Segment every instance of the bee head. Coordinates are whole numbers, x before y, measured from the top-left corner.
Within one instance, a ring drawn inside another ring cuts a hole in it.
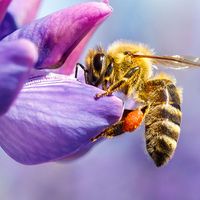
[[[100,47],[99,46],[95,49],[91,49],[88,53],[86,57],[86,67],[88,72],[86,77],[89,84],[96,86],[100,85],[103,77],[104,72],[106,68],[106,54],[104,50]]]

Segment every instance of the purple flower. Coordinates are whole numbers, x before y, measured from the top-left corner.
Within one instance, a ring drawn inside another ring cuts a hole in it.
[[[1,0],[0,13],[0,23],[2,21],[5,15],[6,11],[6,10],[8,6],[11,1],[12,0]]]
[[[90,142],[91,138],[97,135],[106,127],[116,122],[120,117],[123,110],[122,102],[116,97],[112,97],[103,98],[97,101],[94,99],[94,95],[102,90],[92,86],[81,83],[67,75],[73,72],[74,66],[88,39],[101,22],[102,22],[112,13],[109,4],[93,2],[91,3],[86,3],[62,10],[26,25],[5,37],[0,43],[0,114],[5,114],[0,117],[0,145],[13,159],[24,164],[36,164],[64,158],[74,158],[83,154],[95,144]],[[31,1],[33,8],[37,8],[40,1]],[[21,17],[19,25],[26,23]],[[6,112],[11,104],[12,104],[8,112]],[[25,81],[24,88],[21,87]],[[14,0],[15,3],[21,0]]]
[[[20,39],[20,40],[9,42],[0,42],[0,116],[6,112],[16,97],[23,85],[24,81],[26,81],[29,75],[31,68],[37,60],[37,56],[38,57],[35,45],[29,41],[24,39]]]
[[[18,29],[17,28],[23,25],[27,24],[32,21],[32,20],[35,16],[41,1],[42,0],[30,0],[27,2],[22,1],[24,0],[16,0],[12,1],[12,2],[8,8],[7,13],[6,10],[7,6],[8,6],[11,1],[12,0],[3,0],[1,1],[0,16],[0,23],[1,21],[0,28],[0,40],[14,31]]]

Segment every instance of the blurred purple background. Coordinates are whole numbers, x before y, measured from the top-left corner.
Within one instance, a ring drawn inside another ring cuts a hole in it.
[[[178,71],[168,70],[168,72],[174,75],[177,79],[177,85],[184,88],[182,109],[183,113],[182,129],[180,138],[176,152],[174,157],[167,166],[157,169],[145,151],[144,136],[144,128],[143,126],[133,134],[129,134],[123,135],[112,140],[106,140],[99,144],[83,157],[75,161],[64,163],[51,163],[35,166],[24,166],[15,162],[0,149],[1,156],[0,163],[1,168],[0,173],[0,199],[9,200],[82,200],[161,200],[175,199],[178,200],[200,200],[200,133],[199,128],[200,116],[200,70],[188,70]],[[114,9],[113,15],[106,21],[96,33],[88,45],[87,49],[99,43],[105,46],[117,39],[125,39],[145,43],[152,47],[159,54],[175,54],[200,56],[200,1],[196,0],[153,0],[149,1],[143,0],[138,1],[134,0],[110,0],[110,3]],[[44,0],[39,13],[38,17],[44,16],[51,12],[67,6],[82,2],[81,0],[58,0],[56,1]]]

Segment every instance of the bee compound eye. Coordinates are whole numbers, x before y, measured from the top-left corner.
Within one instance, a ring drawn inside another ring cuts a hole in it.
[[[105,55],[103,53],[99,53],[95,55],[93,59],[93,65],[95,70],[99,72],[101,72],[105,59]]]

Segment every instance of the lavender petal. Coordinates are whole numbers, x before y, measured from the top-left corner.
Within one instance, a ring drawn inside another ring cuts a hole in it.
[[[31,68],[35,63],[37,59],[37,54],[35,45],[29,41],[28,41],[24,39],[20,39],[20,40],[7,43],[8,42],[2,43],[0,43],[0,115],[4,114],[7,111],[19,92],[23,85],[24,81],[28,78],[29,72]]]
[[[20,27],[25,24],[27,24],[31,22],[34,19],[38,9],[41,2],[41,0],[33,0],[25,1],[19,0],[16,0],[12,1],[8,8],[8,10],[4,18],[1,24],[0,25],[0,40],[1,40],[8,35],[15,31]],[[1,15],[0,18],[1,20]]]
[[[68,75],[72,73],[73,71],[73,69],[76,64],[78,59],[79,59],[81,52],[83,52],[83,51],[85,47],[85,46],[97,28],[98,27],[95,27],[93,28],[87,33],[85,37],[83,37],[81,41],[79,43],[68,56],[61,68],[59,68],[58,72],[62,74],[66,74]]]
[[[105,18],[109,16],[112,11],[108,4],[102,3],[93,2],[91,3],[85,3],[62,10],[57,12],[42,19],[36,21],[29,25],[28,25],[21,29],[16,31],[3,40],[9,41],[14,40],[18,38],[25,38],[29,39],[35,43],[39,50],[39,58],[38,62],[35,67],[38,68],[51,68],[49,69],[60,67],[77,46],[87,35],[90,31],[98,26]],[[72,66],[68,66],[69,70],[71,73],[74,67],[72,64]],[[77,51],[75,54],[80,55],[81,51]]]
[[[106,127],[116,122],[120,118],[123,108],[122,101],[113,96],[95,100],[94,95],[102,90],[85,84],[82,84],[74,79],[70,79],[63,75],[55,75],[51,74],[42,79],[38,79],[33,81],[24,87],[15,103],[11,108],[10,111],[0,118],[0,145],[12,158],[21,163],[26,164],[37,164],[68,157],[69,158],[75,153],[83,151],[83,154],[88,145],[90,145],[90,139],[98,134]]]
[[[1,24],[0,25],[0,40],[2,40],[2,39],[16,30],[17,30],[17,25],[15,20],[11,14],[7,12]]]
[[[3,19],[5,15],[7,8],[11,1],[12,0],[1,0],[0,3],[0,24]]]
[[[30,23],[31,21],[35,19],[37,12],[41,3],[41,0],[30,0],[26,1],[22,0],[15,0],[9,5],[8,10],[8,12],[13,16],[16,22],[19,27],[26,24]]]

